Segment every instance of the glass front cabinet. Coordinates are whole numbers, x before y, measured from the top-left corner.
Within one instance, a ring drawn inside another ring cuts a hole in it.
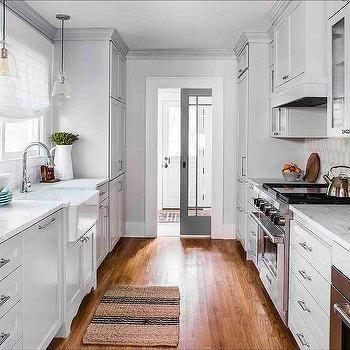
[[[349,99],[350,95],[349,91],[350,67],[349,52],[350,46],[350,5],[347,5],[337,14],[328,20],[328,63],[329,80],[328,107],[328,128],[327,133],[329,137],[350,137],[350,118]]]

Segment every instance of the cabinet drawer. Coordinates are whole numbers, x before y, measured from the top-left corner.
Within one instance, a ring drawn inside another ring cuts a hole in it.
[[[6,241],[0,245],[0,280],[1,280],[13,271],[22,264],[23,258],[23,238],[21,234]]]
[[[314,298],[321,307],[326,314],[329,315],[330,301],[330,284],[308,263],[292,246],[290,252],[291,253],[290,266],[291,269],[295,275],[303,285]]]
[[[290,274],[290,300],[308,326],[313,335],[318,341],[321,347],[325,349],[328,347],[329,341],[329,318],[306,289],[299,281],[292,271]]]
[[[310,331],[305,322],[299,313],[295,304],[290,302],[289,305],[289,316],[288,325],[300,349],[304,350],[320,349],[322,348],[318,343],[315,338]]]
[[[107,198],[108,196],[108,182],[106,182],[106,183],[98,187],[99,195],[99,202],[101,202]]]
[[[22,336],[22,302],[20,301],[7,313],[0,319],[0,349],[10,349],[14,347],[14,346]]]
[[[238,196],[237,201],[238,203],[245,212],[247,209],[247,183],[241,179],[239,178],[237,178],[237,188]]]
[[[23,286],[22,267],[20,267],[8,276],[0,282],[0,318],[13,307],[22,297],[23,293],[22,286]]]
[[[331,278],[331,247],[321,240],[314,234],[306,228],[297,222],[293,220],[291,223],[291,244],[299,254],[313,266],[330,284]]]

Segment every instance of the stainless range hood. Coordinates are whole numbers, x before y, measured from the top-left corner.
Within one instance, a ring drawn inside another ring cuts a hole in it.
[[[275,108],[280,107],[312,107],[319,106],[327,104],[327,83],[318,83],[314,84],[306,83],[301,83],[301,84],[289,89],[279,93],[275,93],[275,94],[271,96],[271,107]]]

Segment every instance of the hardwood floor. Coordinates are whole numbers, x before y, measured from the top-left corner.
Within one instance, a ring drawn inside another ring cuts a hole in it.
[[[168,238],[146,239],[123,238],[114,251],[101,266],[98,272],[98,288],[85,298],[73,323],[70,337],[65,340],[56,338],[50,345],[50,349],[117,349],[122,347],[112,346],[84,346],[81,340],[100,299],[108,287],[114,283],[142,285],[179,285],[181,296],[180,336],[179,349],[298,349],[289,331],[283,324],[263,288],[253,264],[244,260],[243,252],[238,242],[217,240]]]

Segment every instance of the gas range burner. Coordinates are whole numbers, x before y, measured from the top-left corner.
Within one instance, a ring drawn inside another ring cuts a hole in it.
[[[298,184],[276,183],[266,183],[262,186],[270,192],[274,192],[277,198],[282,200],[290,204],[350,204],[350,198],[342,198],[327,196],[326,192],[328,185],[326,184],[306,184],[302,183]]]

